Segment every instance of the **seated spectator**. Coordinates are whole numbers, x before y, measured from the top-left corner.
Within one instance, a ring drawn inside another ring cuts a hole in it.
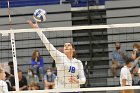
[[[136,43],[132,45],[134,46],[133,47],[132,58],[134,60],[140,56],[140,45]]]
[[[121,48],[120,42],[116,42],[115,44],[115,48],[116,48],[114,52],[113,50],[112,63],[112,73],[115,79],[117,75],[116,76],[117,72],[117,69],[119,69],[124,66],[125,62],[126,57],[127,58],[125,54],[124,53],[124,52]]]
[[[56,75],[52,73],[52,69],[48,68],[50,69],[47,69],[47,73],[44,75],[45,89],[53,89],[55,85],[55,81]]]
[[[37,50],[35,50],[32,55],[32,61],[31,59],[32,63],[32,67],[31,68],[33,69],[34,73],[40,77],[41,77],[41,78],[43,82],[44,70],[44,63],[43,59],[40,55],[40,52]]]
[[[8,89],[7,85],[5,81],[5,75],[6,77],[5,72],[4,70],[0,68],[0,92],[3,93],[8,93]]]
[[[9,60],[8,65],[10,68],[10,74],[14,75],[14,68],[13,63],[14,62],[10,61]]]
[[[52,67],[53,72],[56,76],[57,74],[57,69],[55,64],[55,60],[53,60]]]
[[[37,75],[35,75],[32,69],[28,69],[28,74],[27,78],[28,86],[28,90],[38,90],[39,88],[39,80]]]
[[[136,63],[136,61],[139,65],[140,63],[140,55],[134,62]],[[139,76],[140,79],[140,67],[139,67],[137,72]],[[140,83],[140,80],[139,81]]]
[[[41,87],[37,84],[33,82],[32,84],[28,86],[28,90],[39,90],[40,88]]]
[[[138,57],[140,57],[140,45],[136,43],[134,43],[133,46],[132,59],[134,60],[133,65],[131,69],[132,76],[133,78],[135,73],[136,74],[140,72],[139,70],[138,72],[139,68],[139,63],[140,65]]]
[[[27,90],[27,80],[25,76],[24,77],[21,70],[18,70],[18,74],[19,84],[19,89],[22,90]],[[10,78],[10,81],[12,86],[12,90],[15,90],[15,80],[14,76]]]
[[[140,85],[140,66],[138,69],[138,73],[137,71],[139,78],[139,80],[137,84]],[[138,58],[138,60],[139,64],[140,62],[140,57],[138,57],[135,61],[137,61]],[[133,75],[132,74],[132,76],[133,76]]]

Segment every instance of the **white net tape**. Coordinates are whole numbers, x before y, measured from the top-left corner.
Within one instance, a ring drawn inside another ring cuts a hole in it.
[[[99,92],[104,91],[109,91],[122,90],[127,89],[125,90],[130,89],[140,89],[140,86],[126,86],[122,87],[107,87],[93,88],[82,88],[68,89],[55,89],[43,90],[39,90],[25,91],[16,92],[12,91],[14,92],[8,92],[11,93],[45,93],[48,92],[46,93],[51,92],[87,92],[85,91],[92,92],[97,92],[101,91]]]
[[[111,28],[118,28],[133,27],[140,27],[140,23],[129,23],[125,24],[117,24],[103,25],[95,25],[81,26],[66,27],[59,27],[45,28],[39,28],[39,30],[44,31],[68,31],[73,30],[88,29],[96,29]],[[30,32],[35,32],[35,30],[31,29],[12,29],[13,33],[17,33]],[[11,31],[9,30],[0,30],[0,33],[4,34],[7,33],[11,33]]]

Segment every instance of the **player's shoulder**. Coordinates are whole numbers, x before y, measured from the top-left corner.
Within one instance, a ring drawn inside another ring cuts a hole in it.
[[[123,67],[122,67],[121,71],[127,71],[129,69],[125,66]]]
[[[0,85],[2,86],[6,85],[6,82],[2,80],[0,80]]]
[[[74,62],[81,63],[82,63],[81,60],[80,60],[76,58],[74,58]]]

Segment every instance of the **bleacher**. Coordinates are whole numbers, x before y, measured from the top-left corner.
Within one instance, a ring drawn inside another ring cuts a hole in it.
[[[92,6],[95,5],[104,5],[105,4],[105,0],[10,0],[10,7],[20,7],[29,6],[33,6],[48,5],[60,4],[67,3],[71,3],[71,6],[74,7],[84,7],[88,5],[88,4]],[[7,0],[1,0],[0,3],[0,8],[7,8],[8,4],[7,6]]]
[[[108,56],[107,35],[107,31],[108,30],[104,29],[96,30],[87,30],[73,31],[73,39],[75,43],[77,52],[77,55],[78,59],[82,60],[82,61],[84,65],[87,60],[87,66],[85,66],[87,73],[86,71],[87,82],[85,86],[86,87],[100,87],[107,86],[107,81],[109,65]],[[106,13],[105,9],[91,9],[90,12],[90,14],[88,10],[74,11],[72,13],[72,17],[73,21],[72,22],[73,26],[81,25],[94,24],[106,24]]]
[[[34,6],[47,5],[55,4],[59,4],[59,0],[10,0],[10,7],[19,7],[30,6]],[[7,0],[1,0],[0,5],[1,8],[7,8]]]

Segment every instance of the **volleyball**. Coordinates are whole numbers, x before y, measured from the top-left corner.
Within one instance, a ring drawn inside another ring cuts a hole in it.
[[[43,9],[36,9],[33,15],[33,18],[36,19],[34,20],[38,22],[42,22],[46,21],[47,17],[47,12]]]

